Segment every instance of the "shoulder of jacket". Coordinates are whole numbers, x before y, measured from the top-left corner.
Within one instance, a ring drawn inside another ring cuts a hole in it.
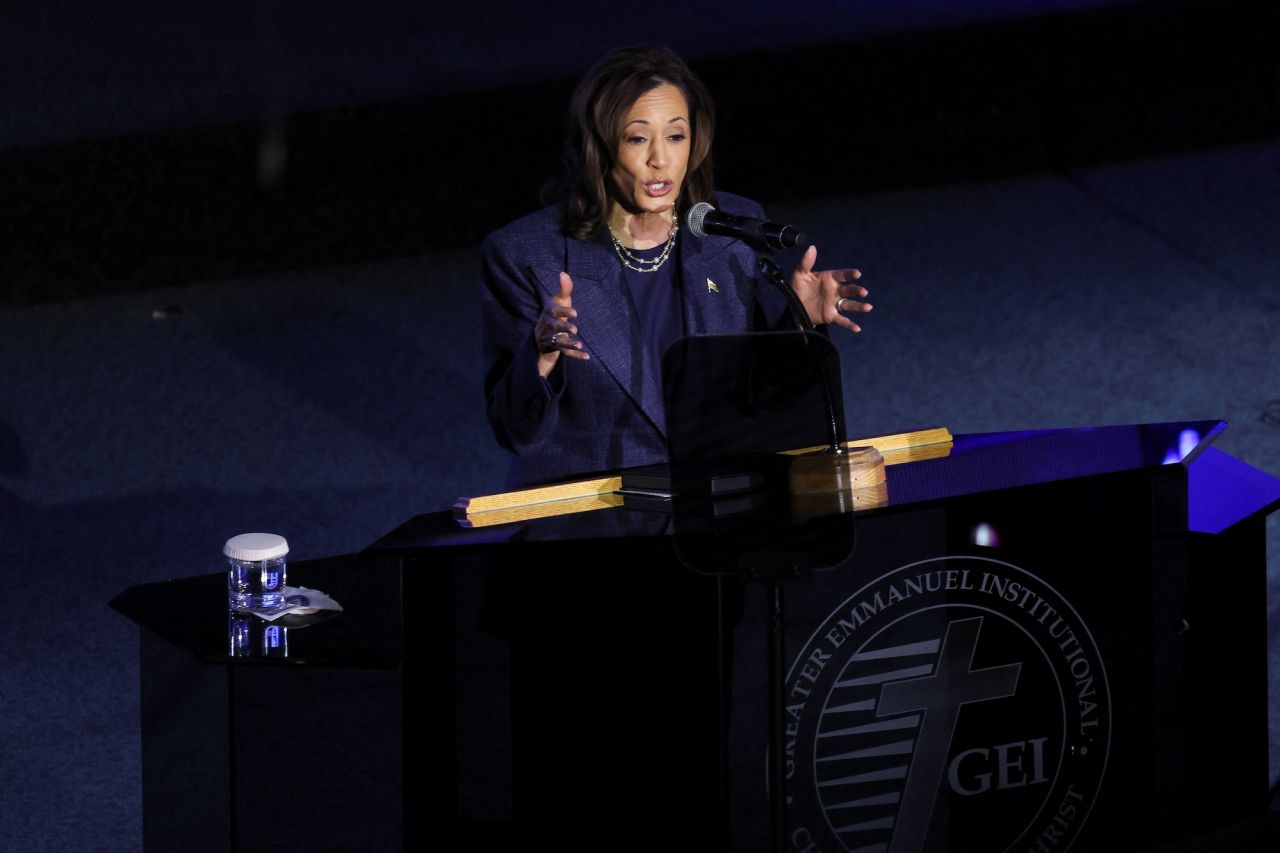
[[[715,196],[717,209],[723,209],[726,213],[754,218],[763,218],[763,207],[757,202],[751,199],[731,193],[720,191],[716,191]]]
[[[550,251],[561,253],[565,237],[560,224],[562,209],[560,205],[553,205],[521,217],[489,233],[484,240],[485,251],[501,251],[506,254],[543,255]]]

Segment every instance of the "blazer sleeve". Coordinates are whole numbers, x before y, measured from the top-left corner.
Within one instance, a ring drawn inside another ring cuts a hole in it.
[[[484,388],[489,422],[500,445],[517,453],[538,444],[555,430],[564,380],[559,363],[546,380],[537,370],[538,354],[533,337],[533,331],[545,300],[531,271],[514,260],[511,242],[496,234],[488,237],[482,246],[482,270],[484,289],[482,309],[482,330],[485,364]]]

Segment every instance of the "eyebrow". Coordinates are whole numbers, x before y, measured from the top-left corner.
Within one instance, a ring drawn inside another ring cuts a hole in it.
[[[633,124],[649,125],[648,119],[642,119],[638,118],[628,121],[625,127],[628,127]],[[683,116],[676,116],[669,119],[668,124],[674,123],[678,121],[688,121],[688,119]]]

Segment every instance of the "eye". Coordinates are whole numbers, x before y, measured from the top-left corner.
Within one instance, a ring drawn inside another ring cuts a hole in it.
[[[669,142],[677,143],[685,141],[686,137],[684,133],[677,133],[669,136],[667,138]]]
[[[648,140],[645,136],[630,136],[626,138],[626,143],[633,145],[642,144]]]

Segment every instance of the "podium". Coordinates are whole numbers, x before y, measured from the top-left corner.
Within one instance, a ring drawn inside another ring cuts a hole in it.
[[[958,435],[944,456],[889,465],[884,505],[851,514],[852,548],[785,583],[784,763],[787,849],[892,851],[1158,849],[1229,829],[1243,836],[1268,832],[1265,516],[1280,504],[1280,482],[1209,445],[1225,424],[1202,422]],[[276,849],[286,841],[249,805],[266,791],[288,791],[287,809],[312,822],[287,841],[391,849],[441,841],[482,846],[548,843],[558,850],[689,849],[760,851],[770,849],[765,590],[740,574],[709,571],[689,554],[753,543],[794,543],[796,526],[822,531],[783,501],[762,506],[740,501],[692,528],[654,502],[613,495],[596,509],[467,529],[448,511],[414,517],[356,555],[293,564],[290,581],[325,590],[345,606],[341,616],[290,632],[288,659],[230,659],[219,574],[130,588],[112,603],[142,627],[145,834],[148,846],[239,850]],[[327,748],[285,784],[246,746],[273,726]]]

